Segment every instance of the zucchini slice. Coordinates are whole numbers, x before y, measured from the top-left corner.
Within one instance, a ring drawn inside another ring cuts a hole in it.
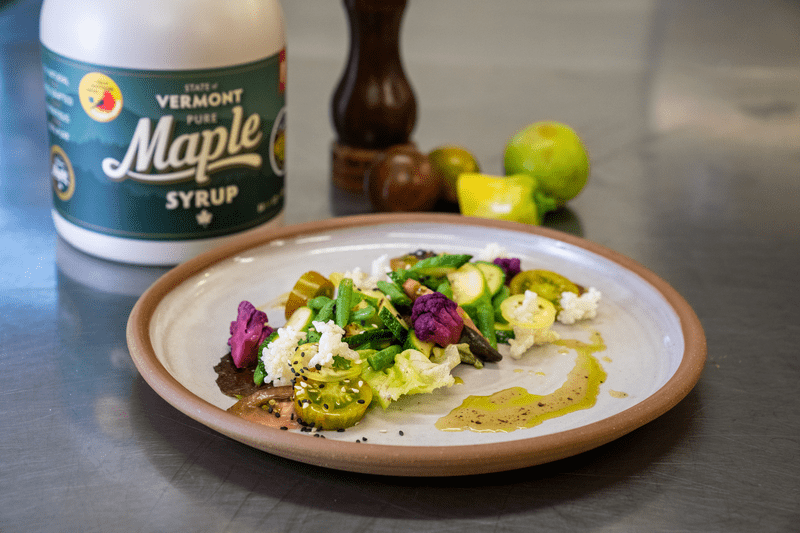
[[[301,306],[295,310],[285,324],[287,326],[291,326],[298,331],[307,331],[311,325],[315,314],[313,310],[306,306]]]
[[[394,336],[400,343],[404,343],[408,334],[409,327],[405,320],[400,315],[386,296],[380,302],[378,310],[378,319],[391,331]]]
[[[420,340],[417,336],[414,330],[410,330],[403,347],[405,349],[413,349],[423,353],[429,360],[435,343]]]
[[[478,261],[473,264],[483,273],[486,282],[488,291],[491,297],[495,296],[505,284],[505,273],[501,267],[493,263],[482,261]]]
[[[462,307],[475,305],[480,298],[487,292],[487,286],[485,278],[481,270],[473,263],[466,263],[456,270],[447,276],[451,286],[454,301]]]

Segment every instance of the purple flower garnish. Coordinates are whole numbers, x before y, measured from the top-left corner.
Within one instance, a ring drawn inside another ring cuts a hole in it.
[[[412,320],[414,331],[419,339],[426,342],[433,342],[443,347],[458,343],[463,329],[463,320],[457,311],[457,304],[438,291],[417,297],[412,308]]]
[[[243,301],[239,304],[237,319],[230,324],[230,338],[227,343],[231,348],[231,355],[237,368],[242,368],[254,364],[257,359],[257,348],[274,330],[267,324],[268,320],[266,313],[256,309],[254,305],[247,301]]]

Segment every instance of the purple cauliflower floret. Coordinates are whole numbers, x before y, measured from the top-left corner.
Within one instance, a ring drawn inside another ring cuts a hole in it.
[[[516,275],[521,271],[520,258],[495,258],[493,263],[501,267],[505,273],[507,282],[509,281]]]
[[[230,338],[227,343],[231,348],[231,355],[237,368],[242,368],[254,364],[257,359],[257,348],[274,330],[268,324],[268,318],[265,312],[256,309],[254,305],[247,301],[243,301],[239,304],[237,319],[230,324]]]
[[[433,342],[443,347],[452,344],[458,344],[464,324],[462,318],[457,311],[457,304],[438,291],[417,297],[412,308],[412,320],[414,331],[419,339],[426,342]]]

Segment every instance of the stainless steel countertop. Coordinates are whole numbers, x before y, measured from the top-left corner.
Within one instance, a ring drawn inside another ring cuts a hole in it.
[[[410,3],[402,28],[403,58],[420,106],[414,140],[424,149],[455,142],[473,150],[487,171],[501,173],[502,146],[514,131],[535,120],[549,118],[569,123],[583,136],[591,155],[594,170],[587,189],[546,225],[590,239],[628,255],[664,278],[688,300],[704,325],[709,347],[707,367],[693,392],[665,415],[620,439],[575,457],[518,471],[453,479],[388,478],[331,471],[277,458],[222,436],[178,412],[153,392],[136,371],[127,352],[124,324],[138,296],[165,270],[112,264],[84,255],[59,240],[51,223],[44,102],[37,36],[38,2],[18,0],[0,10],[0,110],[0,409],[0,529],[4,531],[618,531],[796,531],[800,510],[800,358],[800,282],[800,3],[794,0],[675,0],[517,1],[437,0]],[[296,223],[369,210],[364,202],[330,190],[330,96],[344,65],[347,43],[345,14],[337,1],[284,1],[288,31],[289,97],[287,223]]]

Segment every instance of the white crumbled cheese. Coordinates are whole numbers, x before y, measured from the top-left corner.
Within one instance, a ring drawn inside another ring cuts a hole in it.
[[[514,334],[515,338],[509,340],[511,358],[520,359],[530,348],[554,342],[561,338],[558,333],[549,328],[541,329],[533,329],[513,326]]]
[[[373,260],[371,267],[371,276],[377,280],[388,280],[388,276],[386,274],[392,270],[390,265],[390,261],[389,254],[385,254]]]
[[[514,325],[513,328],[515,338],[509,341],[511,358],[520,359],[530,348],[550,343],[560,339],[558,333],[549,328],[532,329]],[[526,290],[521,305],[513,310],[513,315],[511,318],[519,322],[528,323],[533,322],[534,314],[539,311],[538,302],[538,296],[534,291]]]
[[[362,289],[374,288],[374,282],[367,273],[363,272],[359,267],[356,267],[352,270],[345,271],[342,277],[351,279],[355,288]]]
[[[302,331],[297,330],[291,326],[286,326],[278,329],[278,336],[263,349],[261,358],[264,363],[265,371],[266,375],[264,379],[265,383],[271,383],[275,386],[291,385],[292,374],[290,366],[291,360],[300,341],[306,337],[306,333]]]
[[[332,365],[334,356],[338,356],[360,364],[360,358],[358,353],[350,348],[348,344],[342,341],[342,337],[345,331],[331,320],[326,323],[316,321],[312,322],[314,327],[321,335],[318,345],[317,352],[309,361],[307,366],[311,368],[320,365],[324,367]]]
[[[511,312],[511,318],[519,322],[526,323],[532,322],[535,314],[539,311],[538,302],[538,295],[534,292],[526,289],[521,305],[515,308]]]
[[[375,289],[378,281],[389,281],[387,273],[391,271],[389,255],[385,254],[373,260],[371,267],[371,275],[364,272],[360,267],[356,267],[352,270],[346,271],[342,276],[353,280],[354,287],[361,290]]]
[[[591,319],[596,317],[598,305],[601,298],[601,292],[591,286],[588,291],[580,296],[570,292],[565,292],[561,294],[560,305],[562,309],[558,314],[557,320],[562,323],[568,325],[574,324],[577,320]]]
[[[343,277],[352,279],[354,287],[361,290],[375,289],[378,280],[389,280],[385,273],[375,273],[375,269],[380,267],[373,266],[373,275],[370,275],[363,271],[358,267],[344,273]]]
[[[497,258],[506,258],[508,253],[506,249],[497,243],[488,243],[481,252],[480,251],[476,259],[483,261],[491,261]]]

